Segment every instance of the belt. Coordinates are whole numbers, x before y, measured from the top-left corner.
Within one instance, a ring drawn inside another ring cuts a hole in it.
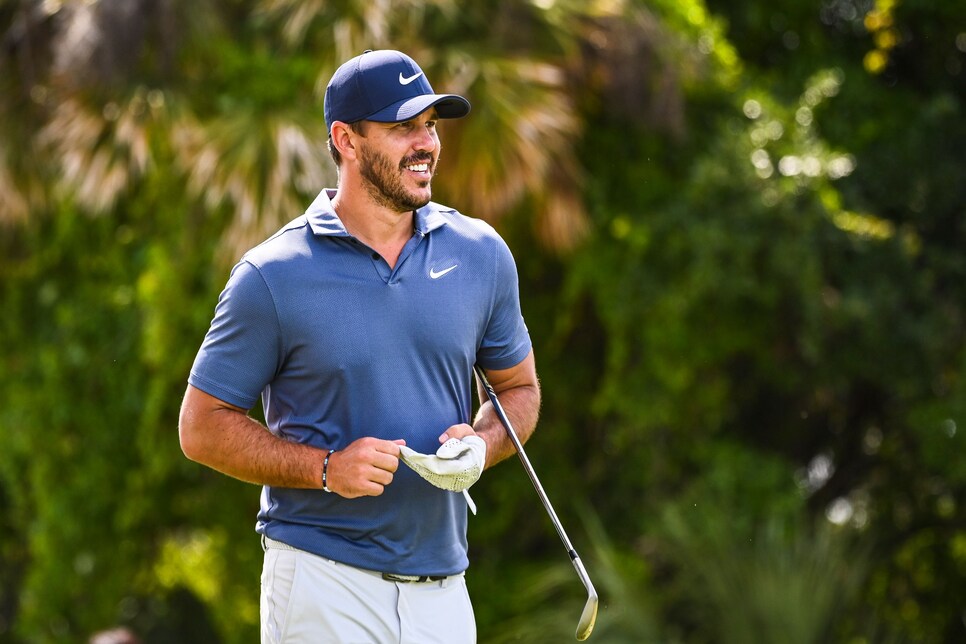
[[[384,580],[399,583],[416,583],[435,582],[445,580],[449,576],[430,576],[424,575],[420,576],[416,575],[405,575],[389,573],[382,573],[382,577]]]
[[[449,577],[446,575],[439,576],[433,575],[406,575],[390,573],[380,573],[383,580],[399,583],[422,583],[443,581]],[[262,535],[261,541],[264,549],[270,548],[302,552],[304,552],[289,545]]]

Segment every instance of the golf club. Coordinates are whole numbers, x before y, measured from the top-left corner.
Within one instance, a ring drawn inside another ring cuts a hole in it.
[[[576,640],[583,641],[589,637],[595,625],[598,606],[598,595],[577,553],[574,549],[547,496],[526,454],[521,442],[504,411],[494,390],[480,367],[475,364],[474,369],[485,391],[516,450],[522,464],[532,483],[573,563],[575,569],[588,594],[588,598],[580,618],[576,631]]]

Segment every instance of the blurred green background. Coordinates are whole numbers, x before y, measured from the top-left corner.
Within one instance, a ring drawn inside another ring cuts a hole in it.
[[[337,64],[367,48],[401,48],[419,60],[438,91],[462,92],[474,105],[469,119],[441,124],[444,152],[434,198],[495,223],[519,263],[522,298],[544,388],[544,410],[528,454],[602,597],[594,641],[626,643],[966,642],[966,497],[964,308],[966,289],[966,3],[937,0],[465,0],[5,0],[0,11],[0,642],[86,642],[95,631],[121,625],[146,642],[256,642],[261,551],[253,528],[259,490],[187,461],[179,450],[176,424],[187,375],[230,267],[243,251],[301,213],[321,187],[335,185],[321,109],[323,87]],[[481,513],[471,520],[471,585],[482,642],[570,642],[586,596],[522,469],[512,460],[491,471],[472,489]]]

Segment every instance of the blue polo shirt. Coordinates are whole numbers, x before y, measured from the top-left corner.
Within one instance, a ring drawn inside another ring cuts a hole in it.
[[[323,191],[304,214],[248,253],[235,266],[217,305],[213,320],[190,373],[190,384],[228,403],[250,410],[261,397],[269,430],[285,439],[318,447],[340,449],[359,438],[402,439],[417,452],[432,453],[438,448],[438,437],[449,425],[471,422],[474,363],[488,369],[505,369],[520,363],[530,352],[531,342],[519,307],[517,270],[508,247],[491,226],[433,202],[415,212],[414,233],[392,268],[368,246],[349,235],[331,206],[332,191]],[[321,556],[365,569],[403,574],[448,575],[467,569],[466,505],[462,495],[435,488],[402,464],[382,496],[348,499],[321,491],[263,486],[256,532]]]

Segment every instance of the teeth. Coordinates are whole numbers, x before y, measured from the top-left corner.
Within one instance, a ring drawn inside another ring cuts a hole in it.
[[[419,172],[424,172],[429,170],[429,166],[426,162],[421,164],[416,164],[408,166],[407,165],[407,169],[412,171]]]

